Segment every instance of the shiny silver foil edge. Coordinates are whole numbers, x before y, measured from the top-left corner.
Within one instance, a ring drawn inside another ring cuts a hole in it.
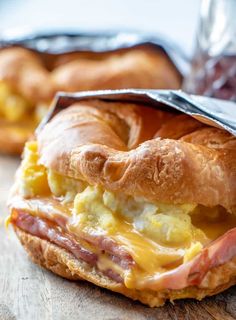
[[[157,90],[135,89],[124,89],[120,90],[109,90],[89,91],[74,93],[68,93],[60,92],[56,95],[48,113],[37,128],[36,135],[43,127],[55,114],[68,107],[72,104],[79,101],[91,99],[98,99],[114,101],[125,101],[142,103],[149,105],[158,109],[181,112],[191,116],[204,123],[226,130],[236,136],[236,103],[223,100],[216,99],[200,96],[189,95],[180,90]]]
[[[182,76],[187,73],[190,65],[189,60],[180,48],[175,44],[159,36],[147,33],[122,31],[124,32],[96,32],[52,33],[25,33],[21,34],[11,33],[1,34],[0,43],[0,48],[3,48],[13,46],[22,46],[36,51],[40,53],[57,54],[69,53],[78,51],[83,52],[110,52],[127,48],[133,48],[141,46],[151,46],[157,49],[164,51],[170,60]]]

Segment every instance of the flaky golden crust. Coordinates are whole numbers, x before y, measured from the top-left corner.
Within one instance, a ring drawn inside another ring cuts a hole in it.
[[[220,205],[235,213],[236,205],[236,138],[222,130],[206,126],[187,116],[164,112],[139,104],[107,102],[96,100],[87,100],[74,105],[56,115],[38,134],[39,150],[39,162],[63,175],[84,180],[91,184],[101,185],[106,189],[165,203],[193,203],[202,204],[208,207]],[[102,274],[96,267],[92,267],[58,246],[22,231],[18,228],[14,227],[19,238],[33,260],[44,267],[68,279],[83,279],[151,306],[159,306],[164,304],[166,300],[173,300],[183,298],[194,298],[199,299],[222,291],[236,283],[236,260],[234,248],[235,240],[233,229],[202,250],[201,254],[188,263],[184,263],[176,270],[171,270],[160,275],[159,283],[154,282],[145,287],[141,284],[135,289],[129,289]]]
[[[49,71],[47,71],[38,55],[34,53],[27,49],[14,47],[1,50],[0,55],[0,80],[7,82],[10,86],[27,99],[33,103],[42,102],[49,102],[53,97],[56,91],[55,87],[52,80],[51,80]]]
[[[13,91],[22,96],[31,104],[35,104],[39,102],[44,102],[48,103],[53,97],[55,93],[55,87],[50,77],[50,73],[46,70],[37,54],[26,49],[14,47],[14,48],[1,49],[0,54],[0,80],[8,84]],[[30,119],[30,115],[25,115],[25,119],[18,122],[11,122],[0,118],[0,152],[15,155],[21,154],[24,144],[32,134],[35,126],[35,119]],[[33,112],[31,116],[33,118]]]
[[[144,106],[132,104],[96,101],[87,101],[76,104],[60,113],[48,123],[38,136],[40,155],[40,161],[45,165],[64,175],[85,180],[92,184],[102,185],[106,189],[116,192],[121,192],[135,196],[142,196],[151,201],[158,201],[166,203],[196,203],[211,207],[221,205],[231,212],[235,212],[236,204],[236,138],[228,133],[216,128],[204,127],[195,120],[185,116],[170,115]],[[121,127],[126,129],[127,136],[121,137],[115,128],[115,119],[123,122]],[[176,130],[173,135],[173,125],[174,121]],[[180,140],[174,140],[175,136]],[[112,114],[113,119],[108,117]],[[185,123],[190,123],[186,127]]]
[[[38,54],[30,50],[19,47],[12,47],[0,50],[0,80],[6,81],[13,88],[29,100],[34,103],[51,100],[56,91],[74,91],[87,90],[110,89],[118,89],[134,87],[139,88],[163,88],[176,89],[180,87],[181,81],[181,77],[178,72],[169,60],[165,54],[159,51],[140,49],[130,49],[122,53],[108,53],[104,55],[102,59],[92,58],[89,53],[85,54],[77,53],[73,55],[63,55],[55,60],[62,60],[64,63],[57,63],[60,65],[50,72],[47,68]]]
[[[47,241],[31,235],[23,231],[14,226],[17,236],[33,261],[38,264],[65,278],[72,280],[86,280],[101,287],[120,293],[135,300],[137,300],[152,307],[163,305],[166,300],[174,300],[184,298],[194,298],[200,300],[207,296],[214,295],[225,290],[236,283],[236,258],[223,265],[214,268],[208,271],[200,286],[194,286],[179,290],[163,290],[159,291],[145,290],[141,291],[127,288],[123,285],[115,282],[101,273],[93,267],[82,261],[77,259],[71,254],[65,250]]]
[[[58,89],[62,91],[69,91],[69,92],[85,90],[113,89],[132,88],[154,88],[165,89],[163,88],[175,89],[180,87],[181,79],[173,65],[169,61],[165,54],[142,50],[134,49],[122,54],[111,54],[104,59],[97,60],[87,59],[73,59],[65,64],[55,69],[52,73],[53,79]]]
[[[179,88],[181,83],[181,77],[177,70],[164,53],[157,50],[148,50],[144,48],[134,49],[128,49],[118,53],[76,53],[59,55],[58,57],[48,57],[48,60],[55,60],[49,62],[55,69],[49,71],[46,65],[47,59],[43,60],[40,55],[30,50],[19,47],[13,47],[0,50],[0,81],[6,82],[14,92],[24,97],[32,106],[42,103],[48,105],[57,91],[74,91],[94,89],[117,89],[134,87],[139,88]],[[8,135],[8,145],[4,146],[4,140],[0,138],[0,152],[5,152],[15,154],[21,153],[23,145],[27,139],[23,139],[22,133],[19,138],[22,142],[16,142],[8,127],[4,133],[4,126],[1,130],[5,136]],[[9,126],[13,127],[12,122]]]

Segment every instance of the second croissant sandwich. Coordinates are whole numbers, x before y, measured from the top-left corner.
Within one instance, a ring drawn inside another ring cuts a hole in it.
[[[97,53],[86,53],[78,52],[65,54],[61,54],[57,56],[43,56],[38,53],[25,48],[17,47],[11,47],[0,50],[0,152],[15,154],[21,154],[25,142],[32,135],[35,128],[48,108],[53,98],[54,94],[58,91],[64,91],[71,92],[85,90],[133,88],[180,88],[181,76],[166,54],[159,50],[155,50],[143,48],[132,48],[119,52]]]
[[[18,171],[14,188],[9,203],[11,215],[9,220],[20,240],[34,262],[65,278],[77,280],[82,278],[100,286],[119,293],[153,307],[163,305],[165,301],[183,298],[200,298],[220,292],[236,283],[236,138],[226,131],[205,125],[186,115],[157,110],[145,105],[120,102],[106,102],[98,100],[86,100],[73,105],[56,115],[39,133],[35,139],[26,144],[22,163]]]

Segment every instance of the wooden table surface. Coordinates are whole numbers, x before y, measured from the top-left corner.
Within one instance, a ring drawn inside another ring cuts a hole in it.
[[[5,202],[7,197],[8,192],[13,180],[15,170],[20,160],[9,157],[0,156],[0,206],[1,210],[0,241],[0,320],[81,320],[151,320],[194,319],[199,320],[204,319],[229,320],[236,319],[236,286],[215,297],[206,299],[201,302],[197,302],[191,300],[179,301],[174,304],[169,303],[164,307],[152,309],[121,296],[96,287],[85,282],[71,282],[63,279],[35,265],[30,261],[10,228],[8,232],[5,230],[3,222],[7,214]]]

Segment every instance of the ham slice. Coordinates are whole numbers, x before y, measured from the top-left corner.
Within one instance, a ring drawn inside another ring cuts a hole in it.
[[[97,255],[91,252],[84,248],[70,235],[63,231],[61,227],[55,224],[49,220],[33,216],[27,213],[21,212],[23,211],[18,211],[15,218],[13,214],[12,221],[16,226],[32,235],[36,236],[40,238],[48,240],[57,245],[67,250],[73,254],[76,258],[81,259],[88,263],[92,265],[96,265],[97,259]]]
[[[136,279],[136,289],[149,289],[153,290],[170,289],[177,290],[185,288],[189,286],[200,286],[206,275],[209,270],[215,267],[225,264],[236,256],[236,228],[233,228],[216,240],[211,243],[206,247],[192,260],[169,271],[157,273],[149,277]],[[74,236],[70,234],[60,226],[47,219],[33,216],[21,209],[17,210],[15,208],[11,219],[13,224],[25,231],[31,234],[50,241],[67,250],[73,254],[77,258],[79,258],[91,265],[97,266],[98,255],[84,248]],[[135,264],[134,260],[124,248],[111,239],[104,236],[88,235],[82,235],[83,241],[85,241],[102,253],[107,253],[110,259],[124,270],[130,270]],[[101,271],[116,282],[123,282],[121,276],[111,269]]]
[[[11,222],[19,228],[29,233],[30,234],[49,241],[70,252],[77,258],[82,260],[93,266],[97,266],[98,258],[98,254],[91,252],[83,247],[77,239],[66,231],[64,221],[59,219],[60,225],[48,219],[34,216],[22,210],[13,209],[13,213],[11,217]],[[82,239],[91,244],[96,248],[98,252],[106,252],[110,260],[121,267],[123,270],[128,269],[133,266],[134,262],[131,256],[120,246],[111,239],[101,236],[97,236],[93,237],[89,237],[89,241],[86,239]],[[123,280],[119,274],[112,269],[103,270],[101,272],[117,282],[121,283]]]
[[[211,243],[206,247],[192,260],[187,263],[183,264],[176,268],[170,271],[156,274],[152,278],[140,280],[137,283],[137,289],[149,288],[153,290],[170,289],[177,290],[185,288],[189,286],[201,286],[201,284],[208,271],[213,268],[224,264],[228,262],[236,256],[236,228],[233,228],[217,239]]]
[[[126,270],[131,268],[136,264],[131,256],[122,246],[118,244],[112,239],[108,237],[99,235],[100,236],[94,235],[81,234],[81,237],[94,246],[104,251],[109,254],[112,261],[120,266],[124,269]]]

